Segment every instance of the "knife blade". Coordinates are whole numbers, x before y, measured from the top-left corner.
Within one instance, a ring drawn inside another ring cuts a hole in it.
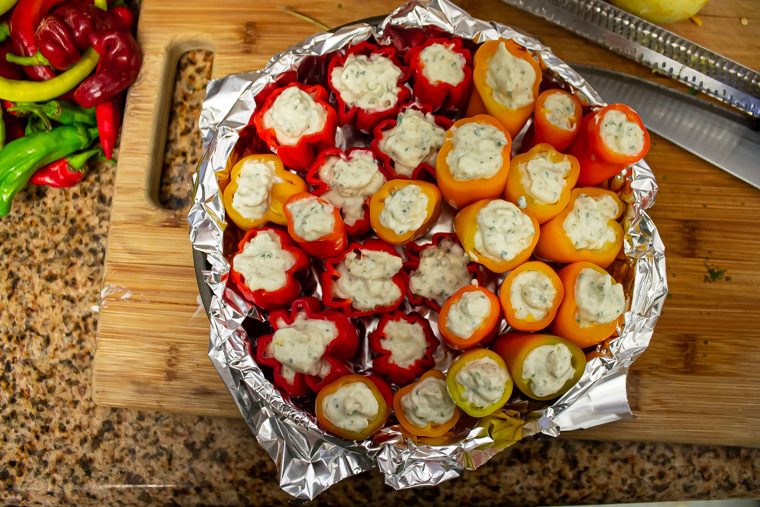
[[[760,189],[760,126],[757,120],[707,102],[693,96],[641,78],[603,68],[574,63],[570,65],[609,103],[625,103],[638,112],[647,128],[681,147],[755,187]]]

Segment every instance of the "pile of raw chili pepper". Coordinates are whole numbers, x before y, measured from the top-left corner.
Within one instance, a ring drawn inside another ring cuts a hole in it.
[[[118,136],[124,90],[137,79],[143,57],[133,35],[134,15],[120,0],[0,0],[0,97],[3,115],[0,119],[0,218],[8,214],[13,197],[28,183],[61,188],[72,186],[83,178],[89,159],[98,156],[110,161]]]

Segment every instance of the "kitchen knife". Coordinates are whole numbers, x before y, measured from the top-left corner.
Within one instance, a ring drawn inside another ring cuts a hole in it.
[[[760,189],[760,126],[757,120],[704,101],[693,96],[637,77],[606,69],[579,64],[570,64],[601,96],[608,103],[625,103],[638,112],[647,128],[670,141],[755,187]]]

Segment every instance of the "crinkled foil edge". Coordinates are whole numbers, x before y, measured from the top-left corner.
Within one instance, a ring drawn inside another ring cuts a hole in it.
[[[550,407],[531,411],[527,403],[517,404],[469,431],[457,444],[434,446],[409,440],[393,429],[386,429],[372,442],[348,442],[321,431],[313,417],[285,401],[278,390],[272,386],[248,352],[242,324],[250,305],[225,287],[229,266],[223,255],[224,210],[215,172],[224,169],[237,140],[255,108],[254,96],[277,75],[293,68],[304,56],[321,55],[374,36],[382,42],[386,28],[435,26],[453,34],[479,42],[507,37],[540,54],[544,67],[558,79],[570,84],[591,106],[604,103],[584,79],[537,40],[509,26],[475,19],[446,0],[409,1],[375,27],[364,24],[343,28],[334,33],[319,33],[273,57],[264,70],[228,76],[209,83],[200,122],[205,150],[195,178],[194,202],[188,214],[192,247],[203,254],[211,268],[203,270],[203,277],[213,293],[210,309],[209,356],[258,441],[278,465],[280,487],[300,501],[311,499],[338,481],[378,466],[388,485],[398,489],[438,484],[461,475],[465,469],[475,469],[519,438],[539,434],[557,436],[559,432],[585,428],[632,417],[626,394],[627,369],[648,345],[667,293],[664,245],[646,209],[653,205],[658,187],[653,173],[644,161],[634,166],[626,182],[619,179],[628,208],[624,221],[626,262],[622,268],[628,270],[630,310],[626,312],[620,336],[610,343],[608,355],[590,359],[580,382]]]

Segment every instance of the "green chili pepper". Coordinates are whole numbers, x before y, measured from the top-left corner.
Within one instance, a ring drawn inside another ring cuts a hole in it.
[[[97,121],[95,108],[84,108],[75,104],[54,100],[44,104],[28,103],[19,103],[9,109],[10,112],[20,116],[25,116],[29,114],[41,115],[52,120],[65,125],[82,124],[89,126],[93,126],[97,125]]]
[[[5,216],[9,213],[13,197],[20,191],[35,172],[41,167],[77,151],[87,148],[98,135],[97,128],[89,128],[79,125],[58,127],[49,132],[45,131],[35,133],[9,143],[0,153],[0,217]]]
[[[38,114],[34,114],[29,116],[24,131],[25,136],[39,132],[44,131],[48,131],[52,130],[52,126],[49,121],[45,116]]]

